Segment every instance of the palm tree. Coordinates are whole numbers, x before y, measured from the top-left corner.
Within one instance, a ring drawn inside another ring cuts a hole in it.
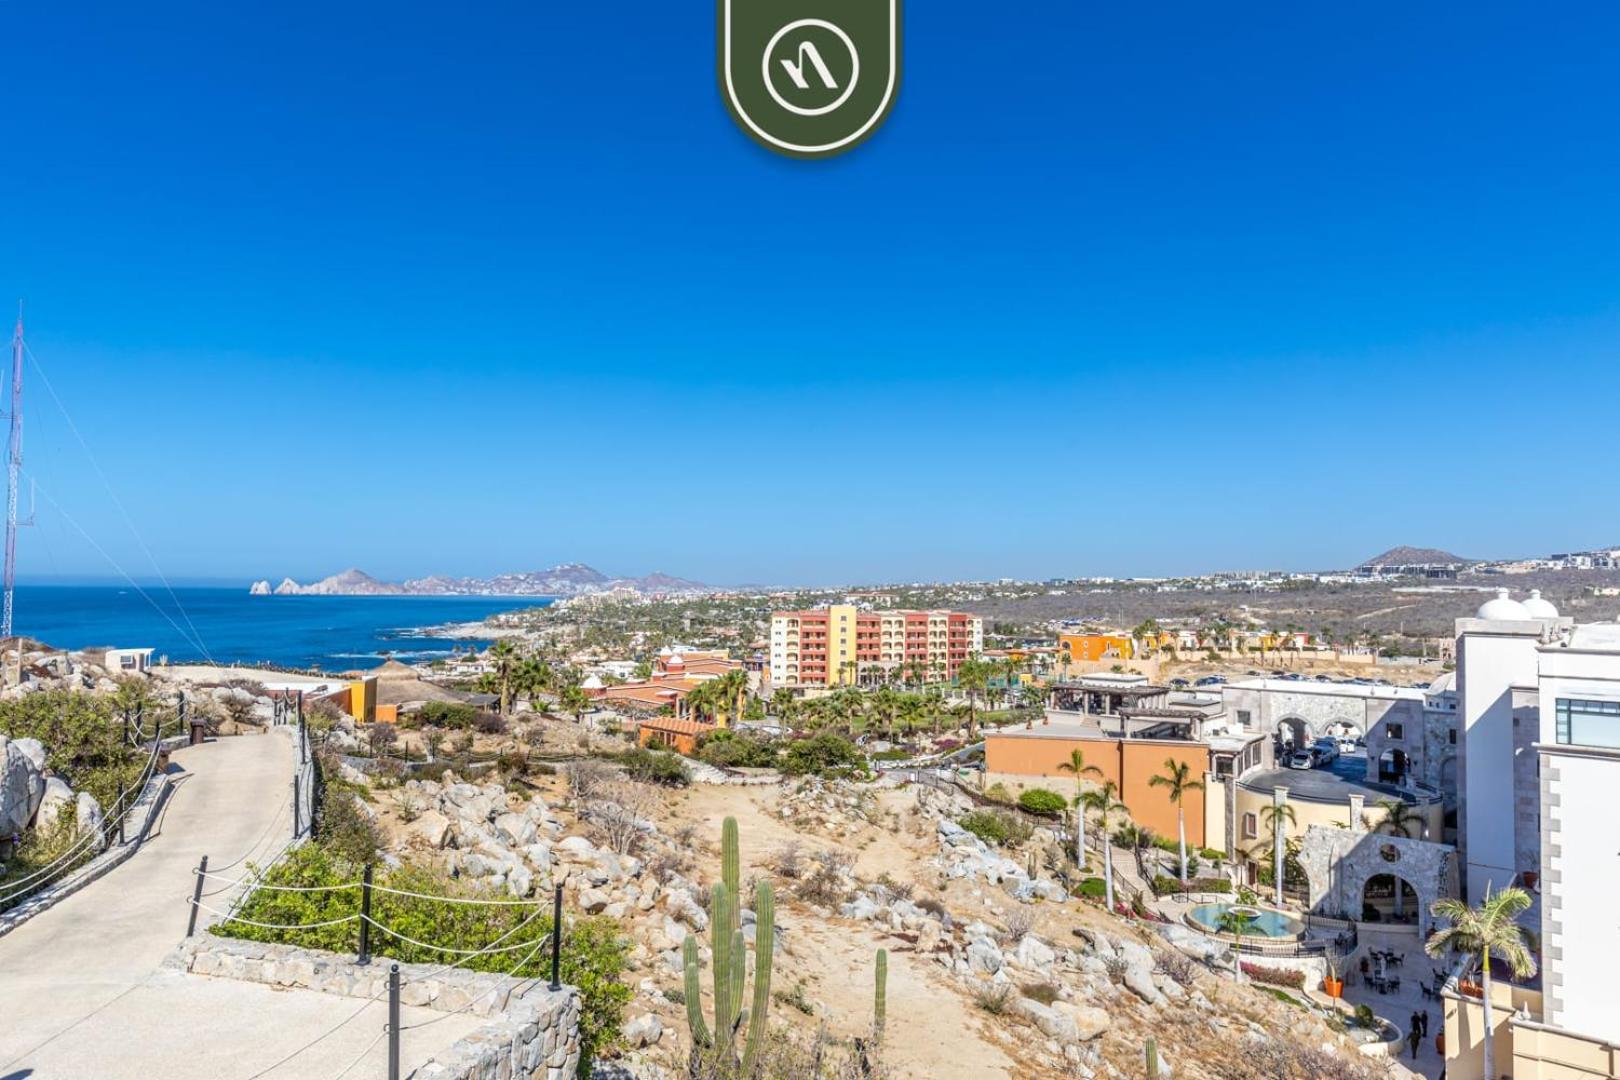
[[[591,697],[578,686],[570,685],[564,687],[559,695],[558,702],[563,709],[574,716],[576,723],[582,723],[584,712],[591,707]]]
[[[1384,816],[1378,825],[1377,830],[1407,838],[1414,838],[1414,832],[1421,834],[1424,828],[1425,822],[1412,805],[1399,798],[1379,799],[1375,804],[1375,809],[1383,810]]]
[[[498,688],[499,710],[503,715],[510,712],[514,677],[519,661],[517,650],[509,640],[502,639],[494,643],[488,651],[488,658],[494,666],[494,681]]]
[[[1483,1014],[1484,1077],[1495,1077],[1490,965],[1493,957],[1505,963],[1515,977],[1526,978],[1535,972],[1536,962],[1517,917],[1532,906],[1532,899],[1524,889],[1511,886],[1493,894],[1488,886],[1479,907],[1471,908],[1462,900],[1451,898],[1439,900],[1431,906],[1433,915],[1450,921],[1451,925],[1433,933],[1425,945],[1426,953],[1437,958],[1449,954],[1465,954],[1478,960],[1481,977]]]
[[[1071,750],[1069,758],[1058,765],[1058,771],[1072,773],[1076,779],[1076,796],[1074,802],[1076,809],[1076,854],[1077,864],[1083,869],[1086,863],[1085,828],[1085,807],[1083,801],[1085,790],[1083,777],[1087,775],[1103,776],[1102,770],[1098,766],[1086,764],[1083,749],[1076,748]]]
[[[1257,921],[1258,916],[1244,911],[1228,908],[1217,918],[1217,928],[1234,936],[1234,980],[1241,983],[1243,979],[1241,960],[1241,942],[1243,935],[1251,930]]]
[[[1059,647],[1057,662],[1059,668],[1061,681],[1067,681],[1069,671],[1072,664],[1072,655],[1071,650]]]
[[[1098,787],[1085,792],[1081,797],[1085,808],[1098,812],[1104,850],[1105,892],[1107,908],[1111,914],[1115,911],[1113,863],[1112,858],[1112,839],[1109,829],[1109,819],[1114,812],[1128,813],[1128,807],[1118,799],[1118,787],[1112,780],[1106,780]]]
[[[1297,817],[1293,805],[1284,801],[1280,804],[1274,803],[1261,808],[1260,817],[1270,827],[1274,877],[1274,903],[1280,907],[1283,903],[1283,893],[1285,869],[1286,835],[1287,825],[1297,825]]]
[[[957,670],[957,683],[967,692],[969,704],[968,726],[966,740],[970,743],[975,740],[977,732],[977,705],[978,695],[986,690],[991,674],[989,663],[976,658],[962,661]]]
[[[1177,807],[1178,821],[1178,835],[1180,866],[1180,880],[1184,887],[1188,881],[1188,868],[1184,808],[1184,798],[1187,792],[1205,788],[1203,782],[1191,779],[1190,765],[1168,757],[1165,761],[1166,773],[1152,776],[1149,780],[1149,787],[1166,787],[1169,800]]]
[[[732,668],[713,682],[716,688],[714,692],[723,705],[723,712],[730,721],[740,720],[745,712],[749,691],[748,674],[743,668]]]

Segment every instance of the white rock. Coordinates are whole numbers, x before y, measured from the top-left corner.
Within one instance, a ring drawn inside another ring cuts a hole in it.
[[[1018,943],[1013,956],[1013,962],[1020,967],[1034,971],[1045,971],[1056,959],[1056,953],[1048,944],[1032,934],[1025,934]]]
[[[657,1044],[663,1033],[663,1023],[657,1015],[650,1013],[645,1013],[628,1022],[622,1030],[622,1036],[627,1045],[633,1048],[641,1048]]]

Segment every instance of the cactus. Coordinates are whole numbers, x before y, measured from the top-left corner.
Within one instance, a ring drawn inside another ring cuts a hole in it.
[[[694,1048],[715,1049],[721,1060],[736,1063],[736,1037],[746,1023],[747,1030],[741,1064],[743,1076],[751,1074],[763,1046],[767,1030],[774,942],[774,892],[770,881],[761,881],[757,888],[755,973],[751,1009],[742,1008],[747,989],[747,950],[740,924],[741,909],[739,840],[736,820],[728,817],[723,822],[721,844],[721,881],[712,887],[710,912],[712,961],[713,1015],[712,1029],[704,1019],[700,991],[697,938],[689,933],[683,945],[686,1006]]]
[[[1145,1055],[1147,1080],[1159,1080],[1160,1074],[1159,1069],[1156,1038],[1148,1037],[1145,1044]]]
[[[874,1001],[874,1041],[881,1043],[883,1036],[886,1020],[887,951],[879,948],[876,958],[875,990]]]

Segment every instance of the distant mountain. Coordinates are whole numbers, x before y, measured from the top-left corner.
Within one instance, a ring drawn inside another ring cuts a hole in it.
[[[1362,563],[1358,569],[1369,569],[1388,566],[1450,565],[1466,565],[1479,561],[1462,557],[1439,549],[1404,546],[1397,546]]]
[[[538,571],[508,573],[485,579],[437,575],[395,583],[380,581],[360,570],[352,568],[305,586],[288,578],[272,588],[268,580],[255,581],[249,590],[254,595],[494,595],[567,597],[621,589],[647,594],[662,593],[690,593],[710,591],[707,585],[658,572],[641,577],[613,578],[583,563],[569,563]]]

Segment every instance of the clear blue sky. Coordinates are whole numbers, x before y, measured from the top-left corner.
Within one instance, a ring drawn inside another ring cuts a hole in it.
[[[582,559],[615,574],[662,570],[715,582],[895,580],[1347,565],[1397,542],[1493,557],[1620,542],[1613,431],[1620,392],[1620,10],[1611,4],[1132,5],[1040,0],[1014,7],[921,0],[908,6],[904,86],[887,127],[849,156],[811,163],[770,156],[733,128],[715,91],[710,4],[414,4],[46,3],[7,3],[0,211],[0,296],[27,297],[31,344],[129,510],[131,530],[31,371],[27,458],[41,488],[38,528],[22,536],[24,575],[109,573],[108,562],[65,522],[66,512],[129,572],[189,578],[311,577],[356,564],[378,575],[481,574]]]

